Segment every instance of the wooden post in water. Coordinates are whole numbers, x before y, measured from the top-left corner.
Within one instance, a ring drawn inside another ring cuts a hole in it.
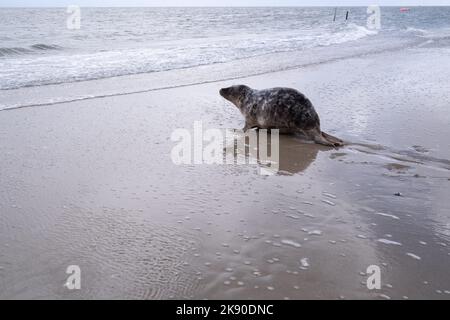
[[[334,16],[333,21],[334,23],[336,21],[337,7],[336,7],[334,12]]]
[[[349,11],[347,11],[346,14],[346,22],[348,19],[349,15]]]

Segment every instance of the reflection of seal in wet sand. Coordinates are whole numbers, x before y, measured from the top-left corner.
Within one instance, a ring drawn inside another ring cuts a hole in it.
[[[308,143],[303,143],[289,136],[280,136],[279,151],[279,162],[277,167],[279,172],[282,174],[294,174],[305,171],[316,159],[321,148],[314,144]],[[248,146],[245,134],[241,134],[237,136],[237,143],[239,144],[243,142]],[[269,151],[271,148],[271,141],[270,137],[267,139]],[[250,153],[245,154],[250,157],[255,156]],[[256,155],[256,160],[259,160]]]
[[[220,89],[220,95],[237,106],[245,118],[245,124],[244,131],[252,128],[269,129],[279,129],[281,133],[301,133],[317,143],[328,146],[337,147],[343,145],[343,141],[339,139],[321,131],[320,126],[320,119],[311,102],[301,93],[296,90],[288,88],[277,88],[262,90],[255,90],[243,85],[239,85],[226,88]]]
[[[294,139],[291,137],[288,136],[284,137],[280,137],[279,162],[279,172],[289,173],[293,174],[305,171],[316,159],[320,149],[317,145],[299,142],[298,139]]]

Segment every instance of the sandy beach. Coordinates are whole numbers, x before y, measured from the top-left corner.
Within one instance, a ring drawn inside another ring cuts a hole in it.
[[[152,91],[0,111],[0,299],[66,299],[387,299],[450,298],[450,126],[449,47],[430,45],[369,54],[249,77]],[[280,142],[280,171],[272,176],[259,175],[257,165],[175,165],[171,159],[171,133],[179,127],[192,131],[195,121],[202,121],[204,128],[233,129],[243,128],[243,120],[237,109],[218,95],[219,88],[240,83],[259,89],[282,86],[297,88],[310,98],[321,118],[323,130],[344,139],[348,145],[337,150],[303,142],[295,137],[282,136]],[[82,290],[68,290],[64,287],[68,265],[79,265],[82,273]],[[369,290],[366,285],[367,269],[371,264],[381,268],[381,290]],[[137,87],[143,85],[146,75],[135,76]],[[15,92],[25,94],[33,89],[25,88]],[[186,69],[177,72],[183,75],[194,71]],[[71,92],[67,86],[59,86],[59,90]],[[94,82],[84,82],[85,86],[101,85]],[[115,78],[115,85],[120,86],[122,78]]]

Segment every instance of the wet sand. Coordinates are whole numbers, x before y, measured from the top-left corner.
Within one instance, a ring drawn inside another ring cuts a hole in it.
[[[450,298],[450,117],[449,70],[449,48],[423,47],[341,60],[297,69],[235,80],[0,112],[0,299],[70,299],[359,299]],[[347,140],[348,146],[337,150],[305,143],[294,137],[282,136],[280,143],[280,172],[273,176],[259,175],[257,165],[174,165],[170,155],[175,143],[169,138],[176,128],[186,128],[192,132],[194,121],[202,121],[204,128],[241,128],[244,122],[237,110],[219,96],[218,89],[236,83],[244,83],[256,88],[286,86],[298,88],[311,99],[321,117],[323,130]],[[82,290],[68,290],[64,285],[68,265],[80,265]],[[380,266],[382,289],[368,290],[366,269],[371,265]]]

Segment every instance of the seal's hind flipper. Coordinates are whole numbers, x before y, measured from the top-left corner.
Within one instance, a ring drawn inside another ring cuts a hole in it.
[[[331,147],[336,147],[334,143],[325,138],[322,134],[318,134],[313,136],[313,140],[315,143]]]
[[[309,130],[305,132],[315,143],[335,148],[343,146],[343,141],[335,137],[323,132],[318,128],[314,128]]]
[[[344,144],[344,142],[340,139],[331,135],[328,134],[324,132],[321,132],[321,136],[334,147],[342,147]]]

